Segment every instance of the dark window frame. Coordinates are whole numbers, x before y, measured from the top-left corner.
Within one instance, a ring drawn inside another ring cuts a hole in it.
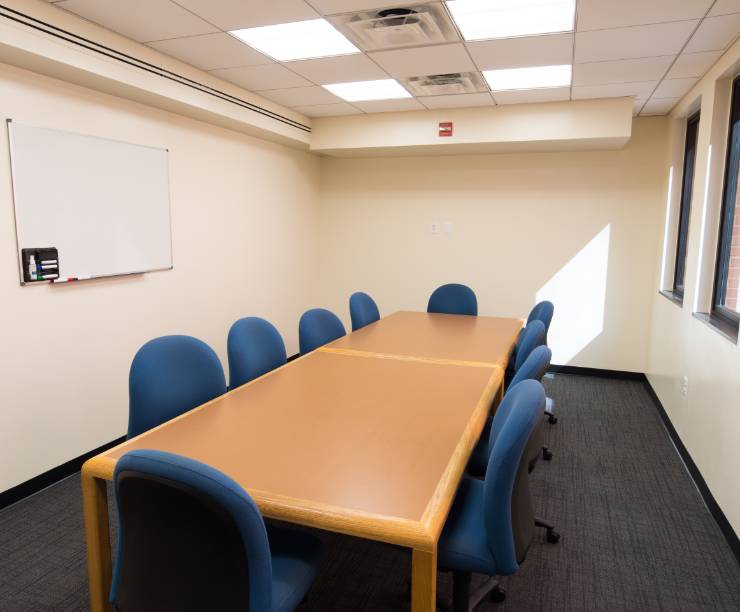
[[[682,186],[679,211],[679,219],[676,243],[674,273],[672,291],[673,295],[679,302],[683,301],[685,286],[685,275],[690,217],[693,192],[693,184],[696,161],[698,134],[700,119],[700,112],[696,112],[687,119],[685,135]]]
[[[740,175],[740,75],[733,82],[729,128],[728,132],[727,151],[722,203],[715,269],[711,316],[732,329],[736,336],[740,325],[740,314],[722,304],[725,298],[734,222],[736,200]]]

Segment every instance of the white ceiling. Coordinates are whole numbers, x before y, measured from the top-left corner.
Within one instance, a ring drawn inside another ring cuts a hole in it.
[[[333,16],[351,12],[440,2],[378,0],[49,0],[58,6],[309,116],[326,116],[406,110],[448,108],[605,97],[633,96],[635,115],[665,115],[740,35],[740,0],[577,0],[576,32],[465,43],[455,29],[456,42],[399,49],[379,50],[352,55],[278,63],[225,33],[229,30]],[[573,86],[564,88],[427,96],[410,99],[346,103],[320,86],[331,83],[556,64],[573,63]]]

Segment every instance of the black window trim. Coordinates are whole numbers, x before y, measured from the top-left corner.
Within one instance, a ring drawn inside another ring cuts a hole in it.
[[[693,195],[693,183],[695,171],[700,117],[700,110],[687,118],[685,134],[682,183],[681,194],[679,202],[679,215],[675,249],[675,256],[673,282],[671,291],[672,299],[682,305],[685,291],[685,269],[688,247],[689,226]],[[679,270],[680,268],[682,284],[678,286]],[[693,138],[688,138],[694,125]],[[687,167],[690,160],[691,168]]]
[[[711,317],[734,330],[736,336],[740,325],[740,314],[722,305],[722,297],[720,293],[723,277],[726,278],[730,255],[735,212],[735,202],[740,174],[740,75],[733,80],[730,116],[728,132],[727,150],[721,212],[715,264],[714,287],[713,285]]]

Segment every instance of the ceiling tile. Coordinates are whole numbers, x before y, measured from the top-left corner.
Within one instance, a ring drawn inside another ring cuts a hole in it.
[[[707,71],[722,55],[722,51],[709,51],[711,52],[689,53],[684,53],[678,56],[676,61],[666,76],[669,78],[677,78],[700,77],[704,75]]]
[[[480,70],[547,65],[570,64],[572,60],[573,46],[573,34],[556,34],[552,35],[519,37],[466,43],[472,57]]]
[[[424,106],[414,98],[404,98],[406,99],[384,100],[357,102],[353,102],[354,106],[367,113],[402,111],[419,110],[425,110]]]
[[[232,68],[209,71],[213,74],[252,91],[307,86],[311,86],[311,82],[292,72],[279,64],[272,64],[260,66]]]
[[[653,97],[658,98],[670,98],[683,96],[698,80],[697,77],[689,78],[665,79],[660,83],[653,94]]]
[[[284,65],[293,71],[318,84],[326,84],[383,79],[389,78],[387,74],[363,53],[350,55],[286,62]]]
[[[430,0],[413,0],[402,2],[391,0],[312,0],[311,4],[324,15],[356,12],[374,9],[382,9],[393,5],[407,7],[427,2]]]
[[[624,97],[628,96],[641,97],[645,97],[649,96],[659,81],[645,81],[647,82],[621,83],[599,85],[577,86],[573,86],[573,99],[583,99],[613,97]]]
[[[626,82],[632,82],[658,80],[664,76],[675,56],[663,56],[651,58],[584,63],[573,65],[573,85],[593,85]]]
[[[231,30],[314,19],[321,17],[303,0],[281,0],[259,1],[231,0],[174,0],[179,4],[208,21],[225,30]]]
[[[398,77],[419,76],[459,72],[474,71],[475,67],[465,49],[464,45],[460,43],[374,52],[368,55],[392,76]]]
[[[640,116],[665,115],[673,108],[680,99],[681,98],[666,98],[662,99],[649,99],[640,113]]]
[[[337,103],[342,101],[338,97],[322,87],[316,85],[307,87],[298,87],[265,91],[258,91],[260,95],[280,104],[290,107]]]
[[[714,16],[723,15],[740,12],[740,0],[717,0],[707,16]]]
[[[204,70],[266,64],[272,63],[271,59],[248,46],[226,33],[216,33],[197,36],[172,39],[148,43],[149,46],[171,56]]]
[[[577,25],[578,31],[605,29],[647,24],[703,18],[713,0],[579,0]]]
[[[576,44],[575,61],[579,63],[671,55],[676,55],[687,41],[698,21],[683,21],[678,22],[605,30],[582,32],[576,33]]]
[[[144,42],[216,32],[217,28],[169,0],[64,0],[56,5],[139,42]]]
[[[341,103],[324,104],[303,106],[295,107],[295,110],[309,117],[315,117],[336,116],[345,115],[362,114],[362,111],[345,102],[339,102]]]
[[[740,32],[740,13],[709,18],[703,21],[685,48],[685,52],[689,53],[706,51],[723,50],[735,40]]]
[[[501,91],[494,93],[495,102],[502,105],[508,104],[527,103],[557,101],[564,101],[570,99],[570,87],[559,87],[557,88],[547,88],[523,90],[519,90]]]
[[[490,93],[473,93],[471,94],[441,95],[437,96],[424,96],[416,98],[429,109],[439,109],[469,107],[491,106],[495,105]]]
[[[640,111],[645,103],[646,99],[645,97],[638,97],[633,99],[633,116],[636,116]]]

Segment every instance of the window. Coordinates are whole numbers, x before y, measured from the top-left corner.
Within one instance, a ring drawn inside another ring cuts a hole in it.
[[[740,206],[737,206],[738,192],[738,176],[740,168],[740,77],[733,84],[732,105],[728,141],[728,149],[725,180],[718,246],[713,301],[712,315],[722,322],[730,326],[737,332],[740,314]]]
[[[676,253],[675,269],[673,287],[673,295],[682,301],[684,293],[684,282],[689,223],[692,194],[692,188],[696,155],[699,120],[699,112],[688,118],[686,130],[683,175]]]

